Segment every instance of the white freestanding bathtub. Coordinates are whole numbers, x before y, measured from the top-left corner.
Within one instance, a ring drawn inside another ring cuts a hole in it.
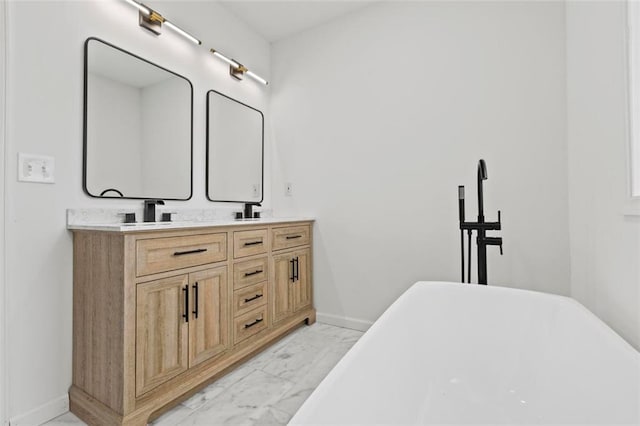
[[[640,354],[582,305],[570,298],[514,289],[454,283],[418,282],[403,294],[360,339],[317,388],[292,419],[290,424],[344,425],[405,424],[640,424]]]

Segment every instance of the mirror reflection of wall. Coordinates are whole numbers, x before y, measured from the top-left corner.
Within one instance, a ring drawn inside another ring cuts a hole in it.
[[[261,202],[263,198],[263,151],[264,117],[262,112],[221,93],[212,90],[207,93],[207,196],[210,201],[249,202]]]
[[[192,196],[192,106],[193,90],[190,81],[181,76],[98,39],[90,38],[85,43],[85,167],[84,184],[85,190],[90,196],[119,197],[121,193],[125,198],[156,198],[186,200]]]

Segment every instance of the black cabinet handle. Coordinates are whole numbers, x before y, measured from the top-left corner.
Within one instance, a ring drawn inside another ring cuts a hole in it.
[[[255,270],[257,271],[245,273],[244,276],[245,277],[247,277],[259,274],[263,272],[263,270]]]
[[[194,310],[191,312],[193,313],[195,318],[197,319],[198,317],[198,295],[199,291],[198,287],[198,283],[197,281],[194,285],[193,283],[194,295]]]
[[[189,287],[190,286],[186,285],[181,289],[184,293],[184,312],[182,316],[185,320],[185,322],[189,322],[188,308],[189,304]]]
[[[209,249],[203,248],[199,248],[201,249],[197,249],[185,251],[178,251],[173,253],[174,256],[178,256],[205,252]]]
[[[263,241],[261,240],[257,241],[247,242],[244,243],[245,248],[247,246],[259,245],[263,244]]]
[[[298,281],[299,281],[299,260],[298,256],[296,256],[295,261],[295,280]]]
[[[256,294],[256,295],[250,298],[246,298],[245,297],[244,302],[247,303],[260,298],[263,297],[263,294]]]
[[[289,261],[291,265],[291,274],[290,278],[292,282],[295,282],[295,259],[293,258]]]
[[[245,324],[244,327],[245,329],[249,328],[263,321],[263,318],[259,318],[252,322],[253,323]]]
[[[287,240],[300,238],[303,236],[301,235],[295,235],[293,236],[286,236],[286,238]]]

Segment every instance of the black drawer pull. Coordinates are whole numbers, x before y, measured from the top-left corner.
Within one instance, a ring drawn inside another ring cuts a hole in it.
[[[201,249],[197,249],[185,251],[178,251],[173,253],[174,256],[178,256],[205,252],[209,249],[203,248],[199,248]]]
[[[263,321],[263,318],[259,318],[252,322],[253,323],[245,324],[244,327],[245,329],[249,328]]]
[[[263,297],[263,294],[256,294],[256,295],[250,298],[246,298],[245,297],[244,302],[247,303],[260,298]]]
[[[257,271],[245,273],[244,276],[245,277],[247,277],[259,274],[263,272],[263,270],[255,270]]]
[[[249,242],[244,243],[245,248],[247,246],[259,245],[263,244],[263,241],[261,240],[257,241]]]
[[[302,238],[302,235],[295,235],[293,236],[286,236],[287,241],[288,240],[293,239]]]
[[[189,287],[190,286],[186,285],[181,289],[184,293],[184,312],[182,316],[185,320],[185,322],[189,322],[189,317],[188,313],[189,305]]]
[[[198,297],[199,289],[198,282],[197,282],[194,284],[193,285],[195,299],[194,297],[194,310],[191,312],[193,313],[195,318],[197,319],[198,317],[198,308],[199,304],[198,301]]]

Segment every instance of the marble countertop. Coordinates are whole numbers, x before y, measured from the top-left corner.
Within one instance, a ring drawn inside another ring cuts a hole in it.
[[[68,224],[66,229],[73,230],[88,230],[101,231],[124,232],[134,232],[158,230],[177,230],[181,229],[237,226],[261,224],[270,224],[313,221],[313,218],[293,217],[289,218],[281,217],[267,217],[269,218],[249,219],[221,219],[202,221],[184,221],[162,222],[152,222],[146,223],[142,222],[134,223],[84,223]]]

